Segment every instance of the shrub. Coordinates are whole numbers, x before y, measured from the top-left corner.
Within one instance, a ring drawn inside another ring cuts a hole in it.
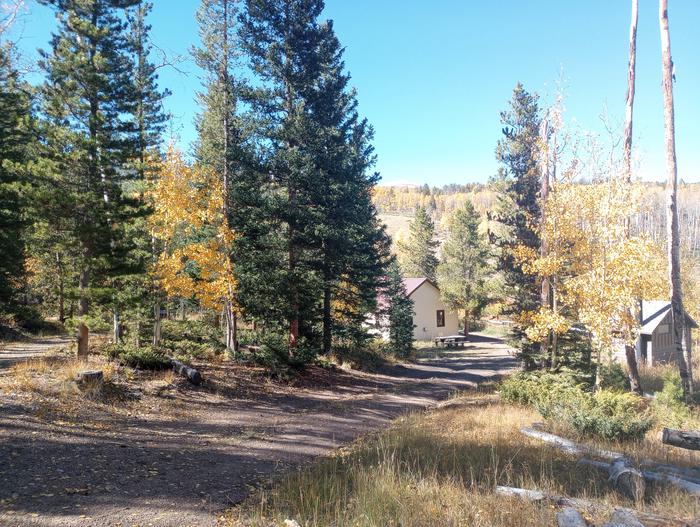
[[[626,392],[630,390],[630,383],[629,378],[621,364],[615,362],[608,364],[603,364],[600,369],[601,387],[608,389]]]
[[[135,368],[153,370],[160,370],[169,368],[171,365],[170,359],[163,349],[150,346],[146,346],[138,348],[129,345],[113,344],[105,347],[104,351],[108,358],[117,361],[123,365]]]
[[[568,400],[563,406],[563,410],[559,416],[552,416],[560,419],[581,434],[597,436],[609,440],[622,440],[641,439],[653,425],[653,420],[643,407],[643,400],[635,394],[608,390],[600,390],[593,395],[583,392],[581,397],[576,400]]]
[[[658,422],[665,426],[677,428],[683,427],[685,423],[691,419],[691,410],[685,402],[680,376],[677,371],[667,370],[663,377],[663,389],[657,393],[652,402],[652,410]]]
[[[501,384],[500,392],[501,398],[507,402],[534,406],[546,420],[566,425],[580,434],[597,436],[610,440],[624,440],[641,438],[653,425],[652,417],[643,409],[643,400],[634,394],[605,389],[593,394],[588,391],[586,383],[581,382],[581,377],[570,371],[564,371],[559,373],[541,372],[518,373]]]
[[[558,393],[577,388],[582,383],[576,374],[568,370],[564,370],[558,373],[537,371],[533,372],[521,372],[510,377],[501,383],[499,391],[501,398],[506,402],[525,405],[535,405],[549,398],[550,394],[554,391]]]
[[[176,357],[186,361],[194,359],[209,359],[224,350],[225,346],[222,341],[222,332],[217,328],[207,323],[199,321],[186,321],[164,320],[162,328],[162,347],[168,350]]]

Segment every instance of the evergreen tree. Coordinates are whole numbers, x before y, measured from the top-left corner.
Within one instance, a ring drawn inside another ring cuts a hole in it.
[[[438,264],[438,259],[436,253],[439,244],[435,238],[435,225],[424,207],[418,207],[409,228],[409,239],[397,242],[397,250],[400,266],[404,276],[413,277],[426,277],[433,281],[436,281],[436,272]]]
[[[539,162],[539,134],[541,118],[537,95],[528,93],[519,82],[514,89],[508,110],[501,112],[503,137],[496,146],[496,158],[501,164],[496,184],[500,194],[495,217],[503,227],[497,236],[496,242],[500,249],[499,266],[504,278],[505,294],[510,300],[510,314],[520,314],[536,310],[539,305],[540,286],[536,277],[528,276],[514,258],[512,249],[517,246],[524,246],[539,251],[540,243],[536,225],[540,215],[539,192],[541,188]],[[516,328],[514,336],[517,340],[527,367],[533,367],[535,358],[536,344],[528,340],[521,328]]]
[[[388,345],[390,351],[400,357],[408,357],[413,349],[413,325],[414,305],[413,301],[407,294],[398,264],[394,262],[389,267],[383,296],[385,300],[385,304],[382,314],[388,325]]]
[[[134,172],[125,169],[134,155],[133,95],[132,70],[124,10],[139,2],[128,0],[40,0],[55,7],[58,21],[58,31],[52,36],[50,53],[42,52],[42,66],[46,74],[43,90],[43,111],[49,122],[47,142],[50,147],[49,156],[54,167],[51,184],[59,190],[53,203],[53,214],[68,216],[79,252],[78,311],[78,355],[85,356],[88,350],[90,303],[103,304],[113,303],[110,277],[119,272],[121,250],[114,242],[125,238],[120,231],[133,212],[133,200],[123,191],[125,184],[135,178]]]
[[[316,158],[319,129],[311,108],[318,97],[318,89],[324,66],[319,48],[325,29],[317,22],[323,8],[323,0],[248,0],[242,26],[243,45],[258,82],[247,98],[264,124],[261,135],[264,172],[269,174],[266,187],[270,196],[271,214],[279,226],[276,230],[277,240],[270,248],[279,251],[275,259],[284,262],[283,266],[277,265],[274,273],[267,273],[273,280],[273,298],[268,299],[271,309],[279,309],[288,327],[290,354],[297,345],[300,337],[313,342],[317,339],[318,303],[323,287],[323,276],[319,271],[320,251],[316,208],[327,189]]]
[[[33,140],[31,114],[31,99],[29,87],[21,81],[12,63],[10,49],[0,43],[0,255],[0,315],[16,313],[18,306],[18,296],[22,289],[25,275],[24,254],[25,249],[24,238],[26,223],[26,202],[25,197],[29,178],[27,165],[31,154]]]
[[[485,283],[488,266],[488,248],[478,231],[479,217],[471,202],[467,201],[462,209],[456,211],[450,221],[448,236],[442,248],[442,259],[437,270],[438,283],[443,301],[452,311],[462,311],[465,336],[469,333],[470,321],[479,316],[488,299]]]

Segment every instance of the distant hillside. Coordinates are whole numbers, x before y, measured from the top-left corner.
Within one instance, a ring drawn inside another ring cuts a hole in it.
[[[485,227],[486,213],[495,209],[497,194],[487,185],[479,184],[457,185],[452,184],[443,187],[415,186],[378,186],[374,191],[374,202],[382,219],[386,223],[389,234],[395,237],[407,232],[409,223],[417,207],[421,206],[426,208],[432,216],[440,233],[444,232],[448,220],[451,214],[469,199],[482,215]],[[700,258],[700,183],[680,184],[679,193],[679,209],[682,243],[685,252]],[[665,188],[663,184],[647,183],[646,187],[644,211],[633,220],[633,229],[647,234],[660,243],[665,240]]]

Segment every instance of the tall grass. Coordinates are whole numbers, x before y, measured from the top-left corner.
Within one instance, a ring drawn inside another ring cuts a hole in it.
[[[552,493],[595,499],[612,506],[622,503],[630,506],[610,488],[604,473],[592,468],[578,465],[575,460],[521,435],[518,429],[538,419],[536,413],[530,409],[503,405],[483,395],[469,397],[464,406],[455,405],[427,414],[416,414],[403,419],[385,433],[365,439],[350,450],[321,461],[285,477],[270,489],[262,492],[228,514],[225,525],[258,526],[278,525],[286,519],[293,519],[306,526],[406,526],[459,525],[503,527],[521,525],[549,525],[554,523],[554,511],[549,507],[507,499],[492,493],[497,484],[544,490]],[[700,510],[694,499],[672,491],[652,493],[647,508],[692,519]]]

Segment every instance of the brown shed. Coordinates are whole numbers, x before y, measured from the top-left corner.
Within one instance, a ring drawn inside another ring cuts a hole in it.
[[[674,349],[671,319],[671,303],[667,301],[642,301],[642,322],[639,351],[641,362],[651,365],[662,362],[672,362],[674,358]],[[685,312],[684,351],[692,346],[691,330],[698,328],[698,324]]]

